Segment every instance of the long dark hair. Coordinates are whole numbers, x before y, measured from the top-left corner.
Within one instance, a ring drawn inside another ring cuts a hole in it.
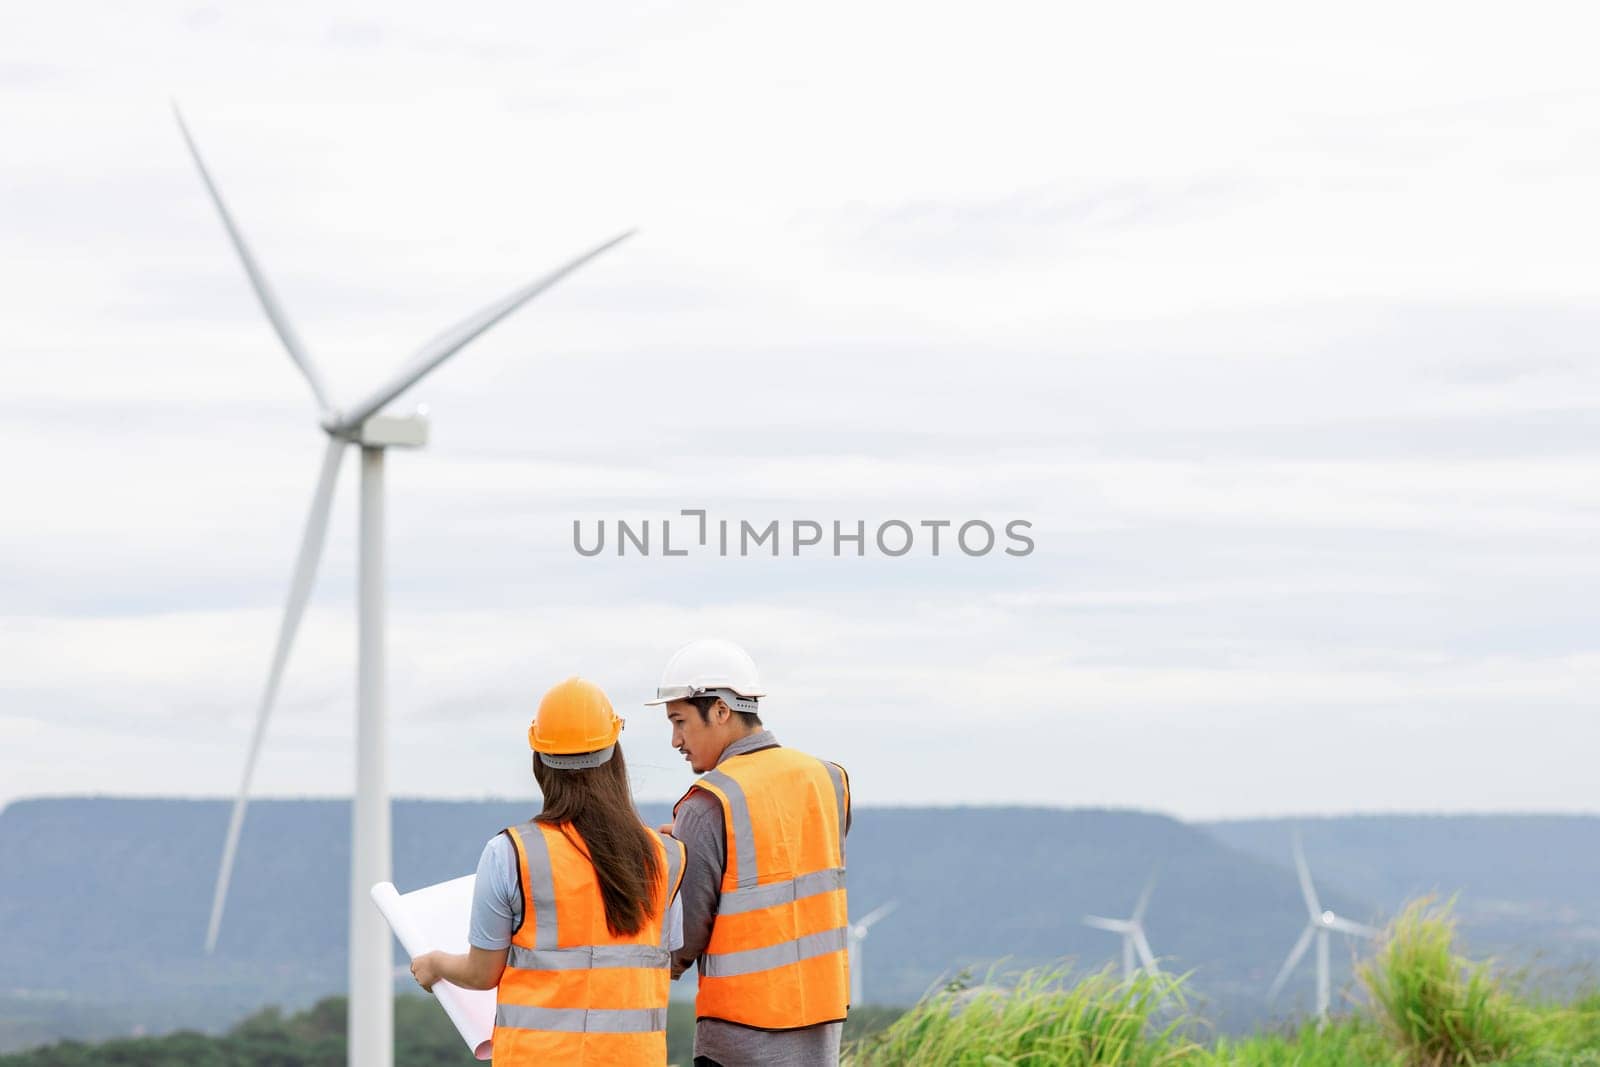
[[[535,756],[533,763],[534,775],[543,794],[543,810],[534,820],[547,825],[570,824],[582,839],[574,844],[585,850],[598,876],[609,931],[616,936],[636,935],[650,915],[656,885],[662,877],[660,857],[650,831],[641,822],[633,804],[621,744],[617,745],[610,760],[598,767],[569,770],[551,769]]]

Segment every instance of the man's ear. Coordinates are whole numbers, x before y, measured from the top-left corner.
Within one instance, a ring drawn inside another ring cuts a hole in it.
[[[725,724],[731,718],[732,710],[723,699],[718,697],[713,709],[717,717],[717,721],[719,725]]]

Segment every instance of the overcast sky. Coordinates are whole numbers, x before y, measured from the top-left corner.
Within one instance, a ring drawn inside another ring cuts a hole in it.
[[[236,784],[322,448],[311,394],[265,323],[168,111],[177,97],[217,179],[338,400],[364,394],[437,330],[615,231],[641,233],[466,349],[391,410],[429,405],[430,447],[389,454],[391,768],[396,795],[532,795],[523,730],[543,689],[575,671],[601,682],[630,721],[624,739],[641,797],[672,799],[691,781],[648,697],[670,652],[702,634],[742,641],[761,665],[778,738],[846,764],[862,804],[997,803],[1136,806],[1190,816],[1377,810],[1595,810],[1600,404],[1600,76],[1586,5],[1343,5],[1304,17],[1287,5],[842,4],[436,5],[62,4],[39,7],[0,34],[1,454],[6,456],[0,562],[0,800],[59,793],[230,794]],[[259,768],[263,794],[341,794],[353,781],[355,462],[345,465],[323,570]],[[1031,521],[1032,554],[865,556],[622,558],[575,553],[572,522],[660,521],[700,506],[716,521]]]

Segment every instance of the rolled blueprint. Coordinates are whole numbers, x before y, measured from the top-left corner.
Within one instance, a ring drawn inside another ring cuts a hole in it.
[[[465,953],[469,947],[467,938],[475,876],[469,875],[400,895],[392,883],[383,882],[373,886],[370,894],[409,956],[413,958],[430,951]],[[496,990],[465,990],[441,979],[431,990],[477,1060],[490,1060],[496,1005]]]

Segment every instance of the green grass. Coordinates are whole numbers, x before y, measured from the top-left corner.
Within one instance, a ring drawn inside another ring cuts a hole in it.
[[[1539,1004],[1522,997],[1488,962],[1467,960],[1456,950],[1456,928],[1448,906],[1424,899],[1406,907],[1359,970],[1369,1001],[1353,1014],[1321,1026],[1311,1022],[1292,1032],[1199,1043],[1192,1036],[1207,1032],[1204,1022],[1187,1013],[1181,978],[1139,976],[1127,983],[1102,970],[1072,980],[1065,968],[1025,971],[1004,982],[967,990],[961,982],[927,997],[878,1034],[852,1044],[845,1054],[850,1067],[1089,1067],[1600,1067],[1600,993],[1567,1004]]]
[[[1531,1047],[1536,1035],[1534,1016],[1494,975],[1489,963],[1466,960],[1455,951],[1455,924],[1448,905],[1436,906],[1427,898],[1411,903],[1391,925],[1374,956],[1359,968],[1378,1020],[1395,1046],[1406,1054],[1408,1062],[1429,1067],[1470,1067],[1505,1060]]]
[[[1127,984],[1103,971],[1070,983],[1065,969],[1027,971],[1004,989],[990,984],[966,989],[961,981],[922,1001],[885,1030],[856,1045],[850,1061],[856,1067],[881,1067],[904,1064],[946,1064],[955,1067],[1004,1067],[1008,1065],[1060,1065],[1066,1067],[1154,1067],[1183,1062],[1197,1048],[1179,1033],[1183,1025],[1180,982],[1173,978],[1140,976]],[[1161,1007],[1168,1003],[1180,1005],[1180,1013],[1161,1023]]]
[[[1391,1046],[1377,1028],[1362,1020],[1340,1020],[1323,1027],[1309,1024],[1289,1035],[1259,1035],[1244,1039],[1220,1038],[1215,1047],[1195,1056],[1184,1067],[1354,1067],[1406,1067],[1408,1062],[1401,1051]]]

